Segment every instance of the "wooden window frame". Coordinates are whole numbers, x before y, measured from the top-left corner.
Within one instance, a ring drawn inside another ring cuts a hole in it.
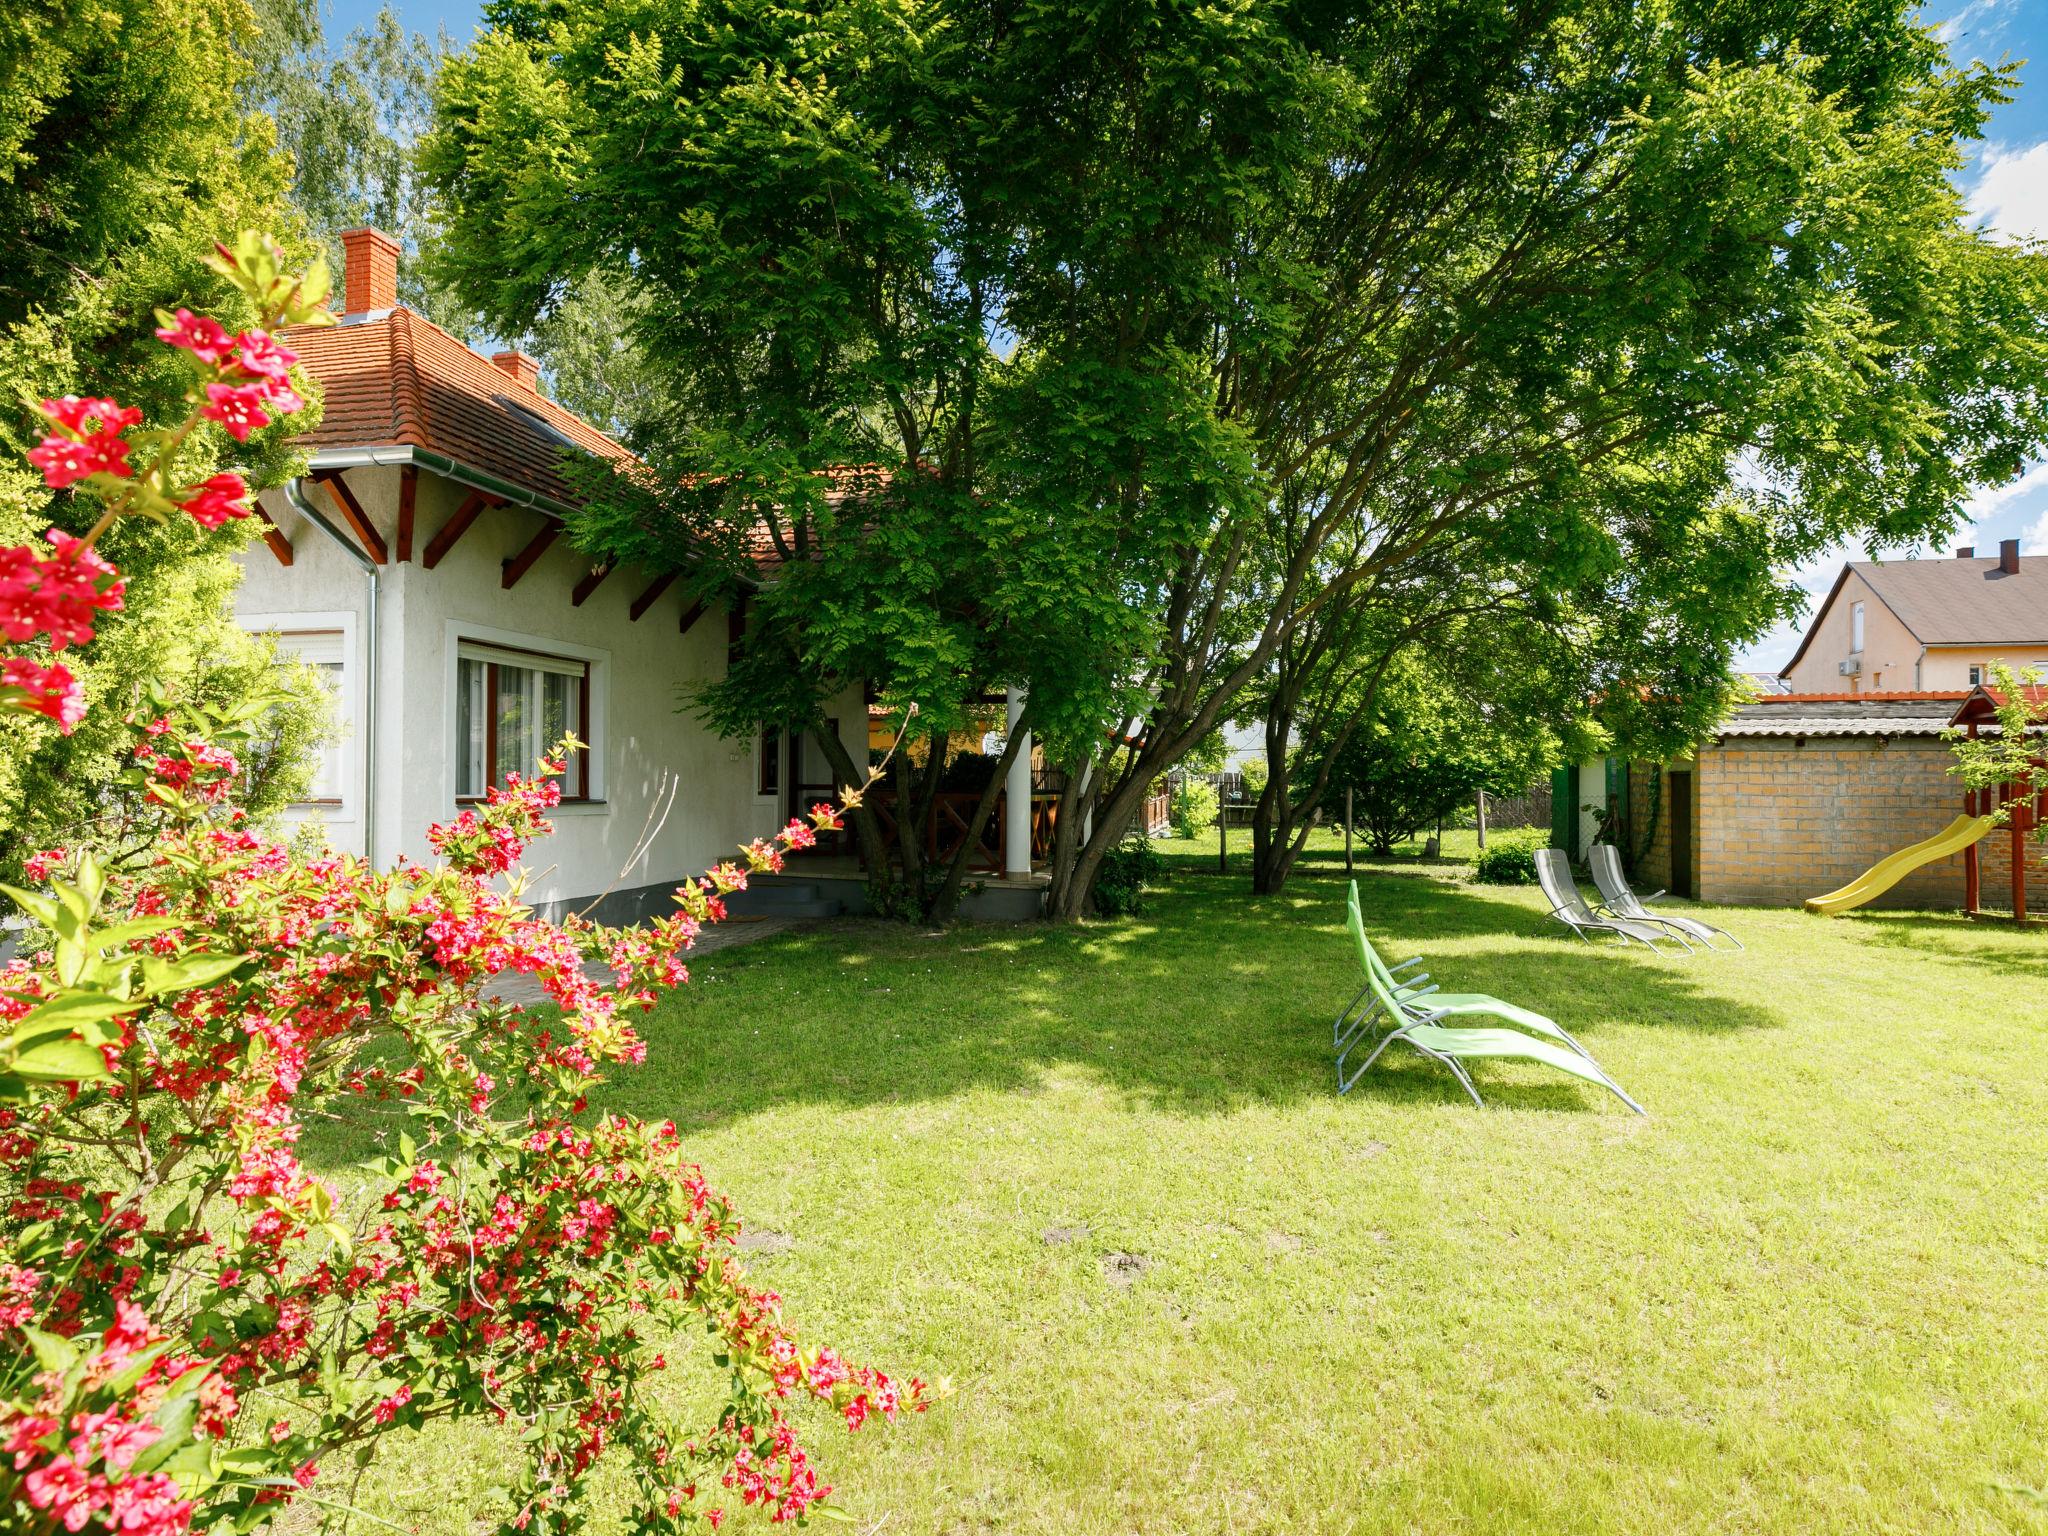
[[[577,666],[578,692],[578,734],[586,739],[583,749],[573,754],[563,774],[561,804],[591,804],[589,759],[596,746],[591,727],[592,664],[588,659],[484,640],[469,642],[489,650],[533,657],[560,667]],[[497,705],[500,663],[496,660],[461,656],[458,641],[456,678],[459,689],[462,663],[470,660],[485,667],[485,775],[487,787],[496,783],[493,773],[498,760],[499,726]],[[457,805],[469,806],[484,803],[485,795],[456,795]]]

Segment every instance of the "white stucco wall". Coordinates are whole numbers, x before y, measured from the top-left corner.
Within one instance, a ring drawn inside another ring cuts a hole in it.
[[[424,548],[466,496],[465,488],[422,471],[416,493],[413,562],[396,561],[398,468],[350,470],[347,482],[393,553],[381,573],[382,642],[375,853],[384,864],[399,854],[428,862],[425,828],[455,812],[455,647],[464,638],[583,659],[591,666],[589,737],[594,745],[590,804],[564,804],[554,816],[555,835],[529,850],[528,900],[543,904],[682,879],[731,853],[736,844],[781,825],[783,808],[774,796],[759,796],[752,745],[719,740],[680,707],[684,685],[721,676],[725,665],[727,617],[706,611],[686,636],[677,633],[685,603],[678,583],[634,623],[628,609],[652,579],[633,567],[613,573],[579,609],[570,595],[591,564],[560,538],[509,593],[501,585],[503,562],[521,550],[541,525],[538,513],[510,507],[487,509],[433,571],[420,566]],[[333,845],[361,853],[363,845],[363,670],[366,653],[366,576],[276,492],[263,505],[294,545],[294,564],[282,568],[262,543],[249,547],[237,612],[250,629],[344,629],[353,642],[344,706],[351,711],[341,807],[295,814],[321,820]],[[866,760],[866,712],[856,688],[833,711],[856,763]],[[645,847],[641,846],[673,787],[673,807]],[[330,511],[322,490],[307,486],[317,508]]]

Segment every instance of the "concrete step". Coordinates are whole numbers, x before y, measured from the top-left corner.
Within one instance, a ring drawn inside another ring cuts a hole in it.
[[[768,877],[752,880],[746,890],[734,893],[726,898],[727,909],[735,915],[798,918],[829,917],[841,915],[843,904],[814,883],[785,881]]]

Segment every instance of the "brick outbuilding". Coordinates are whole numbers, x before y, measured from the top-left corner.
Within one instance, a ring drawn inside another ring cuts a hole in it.
[[[1742,707],[1692,757],[1661,764],[1629,764],[1623,807],[1639,854],[1638,883],[1717,902],[1790,906],[1845,884],[1892,852],[1939,832],[1964,809],[1963,786],[1949,771],[1956,758],[1943,734],[1969,692],[1772,695]],[[1899,908],[1961,908],[1964,903],[1964,858],[1954,855],[1920,867],[1871,905]],[[1984,907],[2010,909],[2010,840],[2001,831],[1979,843]],[[2039,845],[2028,840],[2028,909],[2048,911],[2048,876]],[[1618,774],[1604,774],[1607,805],[1618,799]]]

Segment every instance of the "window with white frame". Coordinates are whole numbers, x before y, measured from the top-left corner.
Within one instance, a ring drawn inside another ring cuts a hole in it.
[[[1980,665],[1973,665],[1968,668],[1968,681],[1971,686],[1980,686],[1986,681],[1986,668]]]
[[[344,760],[343,739],[349,725],[344,687],[346,658],[344,636],[340,631],[282,632],[274,635],[278,653],[307,667],[324,684],[330,704],[330,734],[319,752],[304,803],[335,805],[343,799]]]
[[[462,640],[457,644],[457,680],[454,724],[457,798],[480,799],[491,784],[502,785],[510,772],[531,776],[542,754],[567,735],[574,735],[587,746],[572,756],[561,784],[564,801],[589,800],[590,666],[587,661]]]
[[[1851,652],[1860,654],[1865,648],[1865,605],[1861,601],[1853,603],[1851,616],[1852,624],[1852,637]]]

